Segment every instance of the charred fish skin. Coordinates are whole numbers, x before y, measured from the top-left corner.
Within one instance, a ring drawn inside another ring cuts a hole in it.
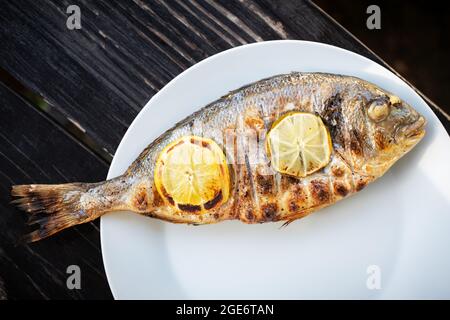
[[[12,195],[19,197],[15,202],[23,209],[32,214],[32,222],[38,225],[39,229],[29,235],[26,240],[35,241],[73,225],[90,221],[110,211],[125,210],[176,223],[207,224],[233,219],[237,219],[245,223],[258,223],[274,221],[292,221],[362,190],[367,184],[380,177],[401,157],[415,146],[424,136],[425,119],[406,103],[394,95],[368,82],[355,77],[321,73],[306,73],[295,72],[265,79],[233,91],[189,116],[161,135],[146,148],[122,176],[102,183],[41,186],[37,185],[13,186]],[[182,137],[187,135],[201,136],[215,141],[225,153],[228,160],[231,179],[230,198],[224,203],[201,214],[180,209],[167,203],[155,189],[153,177],[157,158],[165,146]],[[273,170],[264,147],[265,138],[273,123],[282,115],[294,111],[317,114],[329,129],[333,146],[330,162],[326,167],[304,178],[297,178],[281,174]],[[250,146],[249,140],[257,146]]]
[[[255,164],[248,161],[233,161],[230,165],[233,173],[233,192],[229,203],[204,215],[195,215],[174,212],[164,206],[156,208],[157,216],[170,220],[177,216],[180,222],[201,224],[236,218],[244,222],[253,223],[296,219],[361,190],[368,184],[383,174],[398,159],[418,142],[424,134],[422,123],[416,136],[411,139],[397,139],[396,135],[400,128],[416,123],[424,122],[423,118],[414,110],[395,96],[365,81],[352,77],[315,73],[292,73],[267,79],[234,91],[182,121],[154,142],[155,146],[141,156],[146,160],[141,173],[152,172],[152,166],[163,146],[184,135],[191,134],[205,136],[214,140],[235,160],[239,153],[244,159],[250,157],[242,138],[245,132],[257,132],[257,137],[264,137],[273,122],[283,114],[293,110],[318,114],[328,126],[332,135],[333,147],[332,159],[329,165],[321,171],[303,179],[297,179],[274,172],[264,152],[263,141],[259,141],[260,156],[265,160]],[[369,108],[377,104],[389,110],[384,121],[370,118]],[[236,136],[231,151],[224,143],[224,131]],[[200,123],[202,128],[196,128],[195,123]]]

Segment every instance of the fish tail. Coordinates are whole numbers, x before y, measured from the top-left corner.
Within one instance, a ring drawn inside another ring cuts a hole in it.
[[[50,185],[39,184],[23,185],[16,185],[12,187],[11,195],[18,198],[11,202],[30,214],[28,225],[39,228],[23,236],[22,242],[33,242],[43,239],[69,227],[88,222],[113,209],[114,205],[110,200],[108,203],[108,197],[104,197],[104,189],[109,190],[103,186],[109,183],[109,181],[98,183],[73,183]]]

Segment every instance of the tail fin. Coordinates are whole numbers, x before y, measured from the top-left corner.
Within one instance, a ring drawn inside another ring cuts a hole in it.
[[[23,240],[26,242],[32,242],[37,241],[52,235],[66,228],[93,220],[105,212],[101,206],[96,205],[89,199],[82,199],[89,189],[93,188],[100,184],[73,183],[52,185],[17,185],[12,187],[11,195],[18,198],[11,202],[31,215],[28,222],[30,226],[38,225],[38,229],[24,236]]]

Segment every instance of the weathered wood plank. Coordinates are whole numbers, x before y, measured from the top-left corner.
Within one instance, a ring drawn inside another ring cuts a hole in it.
[[[251,1],[207,0],[185,1],[95,1],[82,0],[77,2],[81,10],[81,30],[68,30],[66,26],[66,7],[73,3],[69,0],[43,1],[22,0],[3,3],[0,13],[0,40],[4,48],[0,52],[0,65],[32,90],[40,94],[58,110],[75,121],[102,147],[113,153],[128,126],[149,98],[176,75],[202,59],[234,46],[251,42],[276,39],[304,39],[333,44],[362,54],[374,60],[379,61],[371,52],[333,22],[321,14],[315,6],[306,1],[277,1],[271,0]]]
[[[32,244],[18,245],[17,241],[25,229],[26,214],[16,209],[10,203],[10,189],[12,184],[33,183],[61,183],[77,180],[102,180],[106,177],[107,166],[103,161],[82,146],[35,109],[2,84],[0,84],[0,228],[0,275],[3,293],[9,299],[44,299],[49,298],[68,299],[93,298],[102,299],[111,297],[103,268],[101,255],[98,222],[79,226],[55,236],[51,241],[44,241]],[[66,285],[66,268],[70,265],[78,265],[81,269],[81,290],[69,290]]]
[[[180,0],[162,1],[77,1],[82,13],[82,30],[70,30],[66,28],[66,7],[74,3],[69,0],[47,1],[17,0],[3,2],[0,12],[0,65],[26,86],[41,95],[58,111],[75,122],[102,147],[112,154],[128,126],[149,98],[176,75],[202,59],[234,46],[257,41],[277,39],[304,39],[332,44],[357,52],[383,64],[378,58],[307,1],[268,0],[248,1],[205,0],[187,1]],[[102,180],[106,174],[106,165],[74,141],[42,115],[6,88],[0,84],[0,209],[0,282],[9,298],[111,298],[103,272],[96,224],[77,227],[55,236],[52,240],[21,247],[14,246],[14,240],[22,231],[24,216],[9,205],[9,192],[11,184],[37,182],[60,182],[80,180]],[[82,291],[68,291],[65,285],[65,268],[70,264],[79,264],[82,270]]]

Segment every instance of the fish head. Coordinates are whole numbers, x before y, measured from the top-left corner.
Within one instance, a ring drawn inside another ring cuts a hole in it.
[[[367,105],[367,115],[372,123],[377,152],[378,161],[382,160],[386,165],[385,170],[398,159],[409,151],[422,139],[425,134],[426,119],[407,103],[396,96],[388,94],[385,94],[372,100]]]
[[[414,145],[425,135],[425,126],[426,122],[425,118],[421,115],[411,106],[397,97],[392,95],[370,101],[367,111],[369,117],[379,131],[383,131],[386,136],[390,138],[390,142],[399,145]]]

